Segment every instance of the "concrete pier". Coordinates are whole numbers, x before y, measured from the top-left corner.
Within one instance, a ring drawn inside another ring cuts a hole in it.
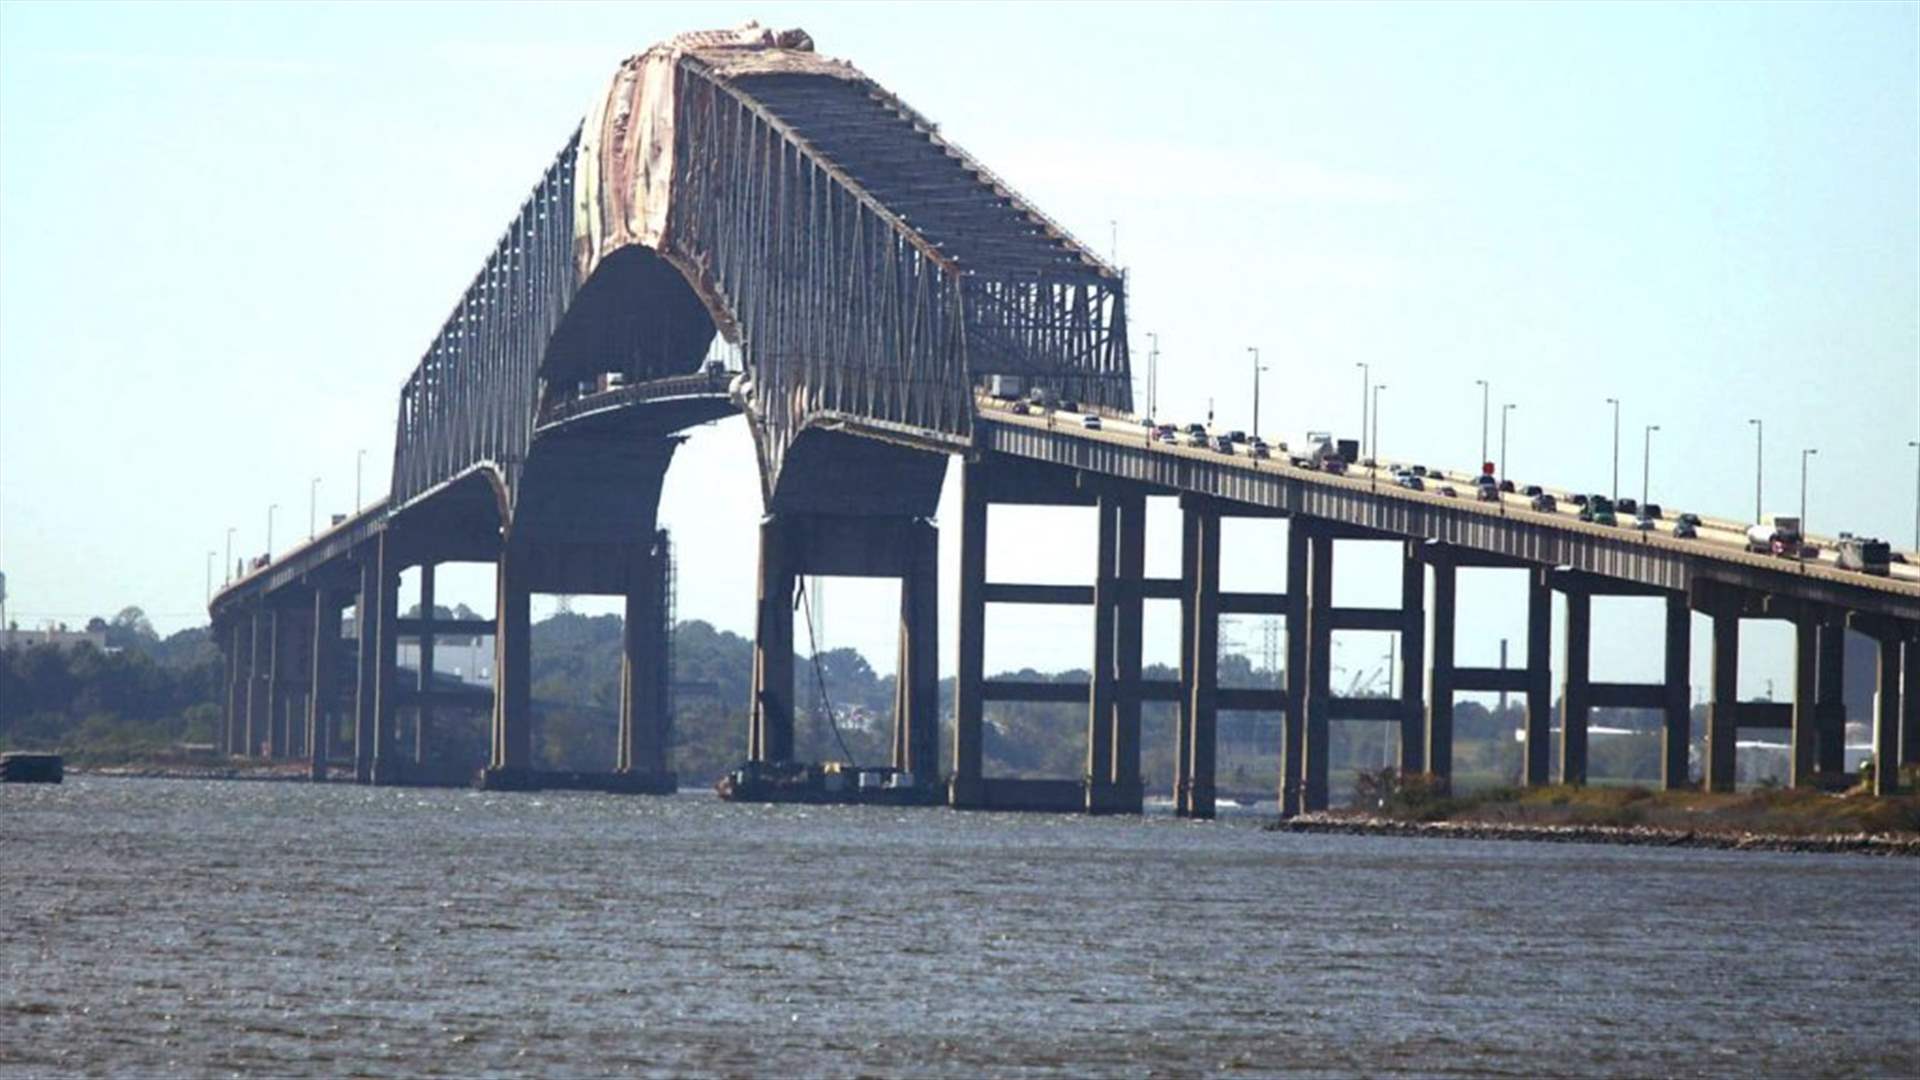
[[[485,782],[491,787],[510,787],[529,783],[533,760],[530,672],[531,594],[525,562],[528,554],[508,544],[502,547],[496,569],[495,684],[490,762]]]
[[[336,666],[341,650],[341,610],[343,601],[337,590],[323,589],[317,592],[313,609],[307,727],[307,751],[310,778],[318,781],[328,778],[337,705],[338,677]]]

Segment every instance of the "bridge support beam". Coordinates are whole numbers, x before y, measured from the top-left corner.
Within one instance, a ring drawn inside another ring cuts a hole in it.
[[[1529,571],[1528,597],[1527,650],[1525,682],[1524,752],[1523,779],[1527,786],[1543,786],[1551,783],[1551,734],[1552,707],[1550,654],[1551,650],[1552,592],[1546,570]]]
[[[984,755],[984,645],[988,499],[981,462],[971,461],[962,466],[961,525],[958,578],[957,649],[952,761],[952,772],[949,784],[949,804],[955,807],[981,807],[985,805]]]
[[[391,532],[382,532],[373,545],[375,572],[370,629],[372,633],[374,672],[372,691],[372,749],[370,779],[376,785],[399,783],[406,775],[397,723],[399,689],[397,671],[399,558]]]
[[[784,521],[771,515],[761,524],[753,676],[748,758],[755,762],[784,762],[794,759],[794,654],[792,625],[796,575],[791,564]]]
[[[1305,629],[1308,645],[1306,698],[1302,721],[1301,788],[1301,808],[1309,813],[1326,810],[1329,804],[1328,756],[1330,751],[1332,632],[1334,628],[1333,608],[1334,540],[1331,532],[1296,517],[1289,527],[1306,530],[1309,553],[1307,620]],[[1450,715],[1447,719],[1448,730],[1436,736],[1430,728],[1428,742],[1431,752],[1437,756],[1450,750]],[[1436,605],[1451,602],[1450,594],[1444,597],[1436,587]],[[1436,655],[1443,645],[1436,634]]]
[[[671,793],[678,785],[668,767],[669,711],[669,680],[667,638],[670,617],[667,574],[670,563],[667,534],[659,530],[650,544],[635,544],[629,556],[623,628],[619,738],[616,769],[644,790]]]
[[[935,526],[919,521],[910,531],[901,578],[895,709],[891,766],[911,774],[917,787],[936,783],[939,769],[938,582],[938,540]]]
[[[423,623],[418,637],[416,685],[417,692],[413,732],[412,763],[417,766],[426,764],[429,734],[434,725],[434,713],[431,694],[435,667],[435,629],[436,611],[435,562],[427,561],[420,565],[419,610]]]
[[[1795,621],[1794,680],[1789,760],[1789,787],[1810,786],[1818,767],[1818,750],[1821,737],[1817,689],[1820,625],[1812,619],[1802,618]]]
[[[532,785],[533,748],[530,681],[531,588],[527,579],[527,553],[509,544],[502,547],[497,564],[494,694],[490,763],[483,781],[486,787],[507,789]]]
[[[1454,561],[1443,552],[1430,559],[1433,576],[1433,623],[1431,647],[1432,657],[1427,689],[1427,728],[1425,736],[1430,771],[1443,788],[1451,784],[1454,702],[1457,674],[1455,641],[1456,635],[1457,569]]]
[[[1845,639],[1846,633],[1844,623],[1828,622],[1819,626],[1816,636],[1816,696],[1815,773],[1836,777],[1846,772],[1845,743],[1846,709],[1844,698]]]
[[[1112,762],[1108,779],[1109,787],[1103,808],[1112,812],[1141,813],[1144,807],[1144,784],[1141,772],[1143,587],[1145,547],[1146,501],[1142,495],[1111,497],[1117,504],[1117,533],[1114,557],[1114,645],[1115,683],[1112,711]]]
[[[341,652],[341,598],[336,590],[322,589],[316,593],[313,615],[307,726],[307,748],[310,778],[318,782],[327,779],[332,750],[332,737],[335,727],[335,713],[338,703],[338,676],[336,664]]]
[[[1175,789],[1176,815],[1207,819],[1216,815],[1219,589],[1221,518],[1219,509],[1211,500],[1190,496],[1183,499],[1183,583],[1186,587],[1182,605],[1182,699],[1178,745],[1182,765]]]
[[[358,551],[359,584],[355,602],[356,664],[353,741],[355,782],[363,784],[373,783],[374,742],[378,697],[376,686],[379,677],[377,611],[380,591],[378,561],[373,555],[373,544]]]
[[[1690,785],[1691,712],[1690,683],[1691,610],[1684,594],[1672,593],[1665,598],[1664,672],[1661,691],[1662,709],[1662,787],[1666,790],[1679,790]]]
[[[220,738],[222,751],[229,757],[244,753],[247,690],[252,678],[250,666],[250,620],[242,616],[235,616],[225,628],[228,684],[226,696],[225,727]]]
[[[1420,541],[1403,542],[1399,663],[1400,694],[1399,770],[1408,774],[1428,772],[1430,760],[1438,760],[1437,755],[1430,755],[1427,737],[1423,687],[1425,673],[1426,619],[1425,595],[1426,566],[1419,558]]]
[[[1585,591],[1570,591],[1565,594],[1565,619],[1563,673],[1561,708],[1562,731],[1558,780],[1562,785],[1582,785],[1587,781],[1588,763],[1588,731],[1591,705],[1590,652],[1591,598]]]
[[[1710,792],[1731,792],[1735,789],[1738,697],[1737,691],[1740,621],[1737,613],[1720,609],[1712,613],[1711,694],[1707,717],[1706,750],[1703,772],[1703,787]]]
[[[1281,817],[1292,817],[1301,812],[1304,805],[1305,751],[1304,726],[1308,697],[1311,549],[1308,531],[1302,518],[1295,518],[1289,523],[1286,558],[1286,667],[1284,688],[1285,714],[1283,718],[1280,760],[1279,808]]]

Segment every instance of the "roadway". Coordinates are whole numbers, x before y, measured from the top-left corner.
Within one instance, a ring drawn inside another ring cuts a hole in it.
[[[1647,531],[1627,524],[1612,527],[1580,521],[1569,490],[1541,485],[1559,503],[1555,511],[1535,511],[1518,483],[1514,493],[1503,493],[1498,504],[1475,499],[1473,474],[1445,469],[1425,479],[1425,491],[1401,487],[1393,480],[1392,469],[1407,462],[1381,461],[1374,469],[1356,465],[1343,475],[1292,465],[1274,443],[1270,459],[1252,458],[1241,443],[1231,456],[1209,447],[1189,446],[1183,425],[1177,444],[1150,438],[1150,430],[1141,417],[1100,411],[1101,428],[1083,427],[1084,412],[1053,412],[1033,405],[1029,414],[1016,413],[1012,403],[982,395],[977,400],[979,412],[999,423],[1072,434],[1081,438],[1258,471],[1276,473],[1327,485],[1369,491],[1382,496],[1477,510],[1596,536],[1638,537],[1647,544],[1775,571],[1798,571],[1844,584],[1920,596],[1920,555],[1905,553],[1906,562],[1895,562],[1886,578],[1839,568],[1834,538],[1811,534],[1806,538],[1820,548],[1818,556],[1803,562],[1751,552],[1746,548],[1746,523],[1701,513],[1695,539],[1675,538],[1672,530],[1680,509],[1662,504],[1663,518]],[[1451,484],[1459,494],[1447,497],[1438,489]]]

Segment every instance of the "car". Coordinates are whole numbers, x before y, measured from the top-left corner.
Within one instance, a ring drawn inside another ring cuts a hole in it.
[[[1534,511],[1544,513],[1557,513],[1557,501],[1554,496],[1543,491],[1536,490],[1530,501],[1530,506]]]
[[[1398,472],[1395,476],[1395,482],[1401,487],[1416,491],[1424,490],[1424,485],[1421,477],[1409,469]]]
[[[1438,493],[1442,496],[1449,498],[1454,498],[1458,497],[1458,492],[1452,485],[1445,485],[1440,488]]]
[[[1069,399],[1058,402],[1058,411],[1069,413],[1080,412],[1080,407],[1077,401]]]
[[[1695,525],[1684,520],[1677,520],[1672,529],[1672,536],[1677,539],[1692,539],[1697,537],[1697,531]]]
[[[1297,455],[1289,456],[1288,462],[1292,467],[1305,469],[1313,467],[1311,461],[1306,457]]]
[[[1637,501],[1631,498],[1620,498],[1615,503],[1615,509],[1618,514],[1638,515],[1638,506]]]
[[[1661,520],[1663,516],[1662,508],[1658,504],[1652,503],[1646,503],[1641,506],[1640,513],[1644,516],[1654,520]]]
[[[1030,415],[1032,410],[1028,403],[1022,400],[1015,400],[1010,407],[1012,412],[1016,415]]]
[[[1538,497],[1544,493],[1544,489],[1539,484],[1529,484],[1523,488],[1522,493],[1530,497]]]
[[[1331,474],[1342,475],[1348,470],[1345,460],[1337,455],[1327,455],[1320,460],[1320,466],[1321,470]]]
[[[1496,485],[1492,483],[1477,484],[1476,500],[1483,502],[1500,502],[1500,494]]]
[[[1412,466],[1409,471],[1414,477],[1422,477],[1426,476],[1428,471],[1425,466],[1416,464]]]
[[[1642,531],[1649,531],[1654,529],[1655,525],[1654,519],[1641,515],[1635,517],[1632,523],[1631,528]]]
[[[1184,430],[1190,435],[1206,435],[1207,431],[1206,425],[1201,423],[1189,423]]]
[[[1818,545],[1810,541],[1803,541],[1800,549],[1799,556],[1802,559],[1811,559],[1816,560],[1820,557],[1821,549]]]
[[[1376,467],[1376,459],[1370,456],[1361,460],[1359,463],[1364,468],[1372,469]]]
[[[1178,433],[1170,429],[1164,429],[1155,435],[1157,440],[1167,444],[1176,445],[1180,442]]]
[[[1081,419],[1081,424],[1085,429],[1092,430],[1100,430],[1102,427],[1102,421],[1101,417],[1095,414],[1086,414]]]
[[[1234,454],[1234,443],[1230,436],[1224,435],[1216,437],[1213,444],[1215,450],[1219,453],[1229,455]]]
[[[1445,470],[1437,467],[1428,467],[1428,477],[1435,479],[1443,479],[1446,475]]]
[[[1197,431],[1190,427],[1187,435],[1186,444],[1190,447],[1198,447],[1203,448],[1208,445],[1208,438],[1203,428]],[[1197,424],[1192,427],[1199,427]]]
[[[1499,490],[1504,493],[1513,493],[1517,490],[1512,480],[1503,479],[1499,481]]]
[[[1242,443],[1247,441],[1248,437],[1246,432],[1239,430],[1233,430],[1228,433],[1227,438],[1230,442],[1237,443]]]
[[[1590,496],[1580,512],[1579,517],[1581,521],[1604,526],[1614,526],[1618,524],[1614,507],[1610,500],[1603,496]]]
[[[1251,456],[1257,459],[1266,459],[1270,457],[1270,453],[1268,445],[1263,441],[1256,439],[1251,442],[1249,452]]]
[[[1682,512],[1676,519],[1677,525],[1685,525],[1696,529],[1701,523],[1701,519],[1698,514],[1691,512]]]
[[[1586,494],[1575,493],[1569,497],[1569,501],[1572,505],[1583,508],[1587,506],[1589,502],[1589,498]]]

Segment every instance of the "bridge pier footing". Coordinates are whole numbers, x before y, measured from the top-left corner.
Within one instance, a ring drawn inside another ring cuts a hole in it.
[[[496,570],[495,683],[490,762],[480,781],[488,789],[514,790],[534,787],[530,673],[531,594],[526,565],[528,554],[509,543],[500,552]]]
[[[658,531],[650,544],[634,544],[628,555],[622,647],[620,721],[616,774],[670,793],[677,788],[677,779],[668,767],[670,669],[667,644],[672,614],[669,577],[671,561],[666,532]]]

